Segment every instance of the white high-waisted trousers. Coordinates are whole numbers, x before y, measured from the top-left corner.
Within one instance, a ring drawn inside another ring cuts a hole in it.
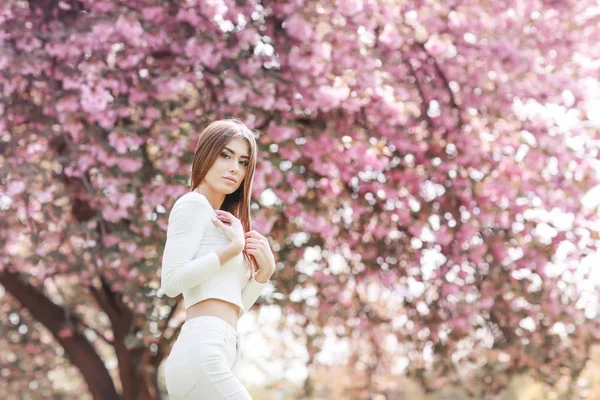
[[[235,328],[221,318],[214,316],[198,316],[184,322],[181,330],[166,361],[165,370],[165,381],[170,400],[192,399],[225,400],[252,400],[251,396],[232,371],[239,359],[240,338]]]

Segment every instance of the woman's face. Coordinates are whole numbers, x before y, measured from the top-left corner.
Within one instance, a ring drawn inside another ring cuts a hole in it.
[[[242,138],[235,138],[226,144],[224,149],[220,153],[205,177],[205,182],[215,190],[225,194],[230,194],[234,192],[239,188],[245,177],[247,172],[249,161],[249,149],[247,144]],[[227,178],[233,179],[233,181]]]

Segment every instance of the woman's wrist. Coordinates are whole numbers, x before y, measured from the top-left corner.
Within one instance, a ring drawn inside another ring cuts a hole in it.
[[[254,278],[257,282],[261,283],[265,283],[269,281],[274,271],[268,270],[270,269],[260,268],[256,273]]]
[[[236,255],[242,252],[244,248],[244,244],[240,242],[235,241],[231,241],[233,242],[230,242],[228,246],[227,246],[230,251]]]
[[[241,251],[238,246],[232,243],[230,243],[225,247],[216,251],[216,253],[220,260],[222,266],[224,264],[239,254]]]
[[[266,283],[270,280],[270,276],[266,277],[261,275],[257,272],[257,273],[253,279],[259,283]]]

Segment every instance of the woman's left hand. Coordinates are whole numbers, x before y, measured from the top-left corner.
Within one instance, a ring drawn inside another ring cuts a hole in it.
[[[255,230],[252,230],[245,233],[245,248],[246,252],[254,257],[260,270],[267,272],[271,276],[275,270],[275,260],[268,241],[267,239]]]

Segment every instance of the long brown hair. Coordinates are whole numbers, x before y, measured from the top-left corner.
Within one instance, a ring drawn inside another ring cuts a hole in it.
[[[221,209],[230,213],[240,220],[245,233],[252,229],[250,214],[250,205],[253,179],[257,158],[257,146],[253,133],[243,122],[236,118],[228,118],[210,123],[201,133],[197,144],[192,164],[191,179],[191,191],[195,190],[200,184],[215,161],[226,145],[234,138],[242,138],[249,146],[249,162],[243,182],[235,192],[225,196]],[[253,272],[257,270],[256,260],[243,250],[244,257]]]

